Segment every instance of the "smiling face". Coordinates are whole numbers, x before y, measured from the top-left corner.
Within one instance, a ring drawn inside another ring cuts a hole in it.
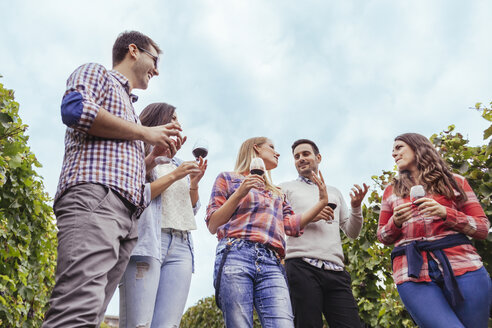
[[[154,58],[158,56],[157,50],[150,45],[150,50],[148,50],[149,53],[137,49],[138,55],[136,62],[134,64],[133,69],[135,80],[133,88],[140,89],[146,89],[151,78],[160,74],[158,70]],[[150,56],[153,55],[154,57]]]
[[[393,148],[392,155],[394,159],[399,171],[409,171],[413,175],[417,171],[417,167],[415,153],[411,147],[405,142],[397,139],[394,143]]]
[[[308,178],[311,176],[312,172],[317,173],[319,164],[321,161],[321,155],[319,154],[315,155],[313,148],[309,143],[303,143],[294,148],[293,154],[296,168],[299,174],[300,175]]]
[[[273,144],[271,140],[267,139],[266,142],[260,145],[254,145],[254,149],[255,149],[258,157],[262,158],[265,164],[265,166],[266,170],[270,170],[276,168],[278,164],[278,158],[280,154],[276,152]]]

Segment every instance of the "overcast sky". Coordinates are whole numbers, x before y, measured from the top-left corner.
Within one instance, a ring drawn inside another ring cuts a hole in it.
[[[370,177],[394,166],[390,153],[394,137],[404,132],[417,132],[429,137],[452,124],[475,145],[482,142],[482,132],[488,124],[472,108],[476,102],[489,103],[492,99],[492,78],[491,69],[492,1],[282,1],[246,0],[208,1],[106,1],[102,0],[70,1],[51,0],[35,1],[4,1],[0,2],[1,51],[0,56],[0,83],[15,91],[22,119],[28,126],[29,144],[43,167],[37,170],[43,177],[47,192],[54,197],[63,157],[65,128],[60,119],[60,104],[68,76],[79,65],[93,61],[110,67],[112,43],[123,30],[138,30],[153,38],[164,51],[160,65],[160,76],[151,79],[148,90],[135,90],[140,100],[134,105],[138,114],[148,103],[164,101],[174,105],[189,141],[177,156],[192,160],[191,148],[197,137],[207,138],[210,144],[209,168],[199,188],[203,206],[197,216],[198,230],[194,232],[196,265],[187,306],[213,294],[212,275],[216,238],[205,228],[204,213],[214,179],[219,172],[232,170],[240,144],[249,137],[266,136],[272,139],[281,155],[278,168],[272,172],[275,183],[297,178],[289,146],[298,138],[310,138],[319,144],[323,159],[321,167],[327,183],[338,187],[347,198],[352,183],[371,183]],[[107,310],[109,314],[118,315],[117,293]]]

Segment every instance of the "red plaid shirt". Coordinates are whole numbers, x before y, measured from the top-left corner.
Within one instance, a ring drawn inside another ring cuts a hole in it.
[[[69,188],[75,185],[83,183],[95,183],[107,186],[115,190],[142,211],[150,200],[144,199],[145,171],[144,154],[144,145],[142,141],[131,141],[100,138],[87,134],[100,108],[103,108],[113,115],[134,123],[141,124],[131,104],[137,97],[129,93],[129,86],[128,79],[116,70],[108,71],[102,66],[98,64],[86,64],[76,69],[67,80],[67,87],[65,95],[77,91],[82,97],[82,113],[78,122],[66,129],[65,140],[65,153],[55,201]]]
[[[487,237],[490,224],[473,191],[464,177],[455,174],[455,179],[462,187],[468,198],[466,202],[457,202],[440,195],[427,195],[446,207],[447,217],[443,219],[437,216],[425,218],[417,212],[412,219],[403,223],[401,229],[395,225],[393,219],[393,209],[400,204],[411,202],[409,198],[398,198],[393,192],[393,185],[388,186],[384,191],[381,210],[379,219],[378,238],[383,244],[399,246],[404,245],[416,240],[425,240],[430,241],[439,239],[452,234],[461,233],[474,238],[483,239]],[[443,250],[449,260],[455,276],[461,275],[469,271],[475,271],[483,266],[481,259],[472,245],[465,244],[449,248]],[[423,262],[419,278],[408,277],[408,266],[406,256],[402,255],[395,258],[393,262],[393,277],[396,285],[408,281],[422,282],[431,280],[428,273],[427,252],[422,251]]]
[[[300,223],[301,215],[295,214],[284,196],[280,197],[267,190],[262,189],[252,188],[246,196],[242,198],[229,221],[217,229],[217,235],[218,239],[227,238],[237,238],[260,243],[268,245],[272,248],[283,258],[285,255],[285,234],[292,236],[298,236],[302,234],[300,227]],[[244,178],[241,174],[230,172],[222,172],[217,178],[213,187],[210,202],[207,208],[206,221],[208,226],[211,215],[223,205],[226,201],[239,187]]]

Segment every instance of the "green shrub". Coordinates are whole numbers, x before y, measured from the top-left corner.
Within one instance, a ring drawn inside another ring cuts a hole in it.
[[[383,190],[397,172],[393,171],[383,171],[382,175],[371,177],[377,186],[368,197],[369,205],[363,207],[364,226],[359,238],[353,241],[344,236],[343,248],[347,258],[347,270],[351,273],[353,291],[359,305],[359,313],[366,324],[372,327],[415,327],[400,299],[391,275],[392,270],[390,256],[392,247],[386,247],[377,241],[376,233],[382,195]],[[491,167],[492,139],[487,144],[479,146],[470,146],[462,134],[454,132],[455,126],[451,125],[447,130],[431,136],[430,140],[434,144],[453,171],[465,177],[475,192],[489,220],[492,216],[492,206],[491,202],[492,190]],[[473,242],[482,259],[487,270],[491,273],[492,259],[491,233],[487,240],[474,240]],[[492,121],[491,109],[485,108],[479,103],[475,107],[482,112],[482,117],[488,121]],[[484,140],[488,139],[492,133],[492,125],[484,131]]]
[[[56,231],[48,196],[44,191],[41,177],[35,171],[33,167],[42,167],[27,145],[28,138],[25,134],[27,126],[23,124],[18,114],[19,106],[14,100],[14,93],[0,84],[0,327],[40,327],[54,281],[54,270],[56,262]]]

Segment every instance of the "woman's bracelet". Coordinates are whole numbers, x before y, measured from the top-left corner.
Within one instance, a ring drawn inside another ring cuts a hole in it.
[[[190,186],[190,190],[198,190],[198,187],[194,188],[191,188]]]

